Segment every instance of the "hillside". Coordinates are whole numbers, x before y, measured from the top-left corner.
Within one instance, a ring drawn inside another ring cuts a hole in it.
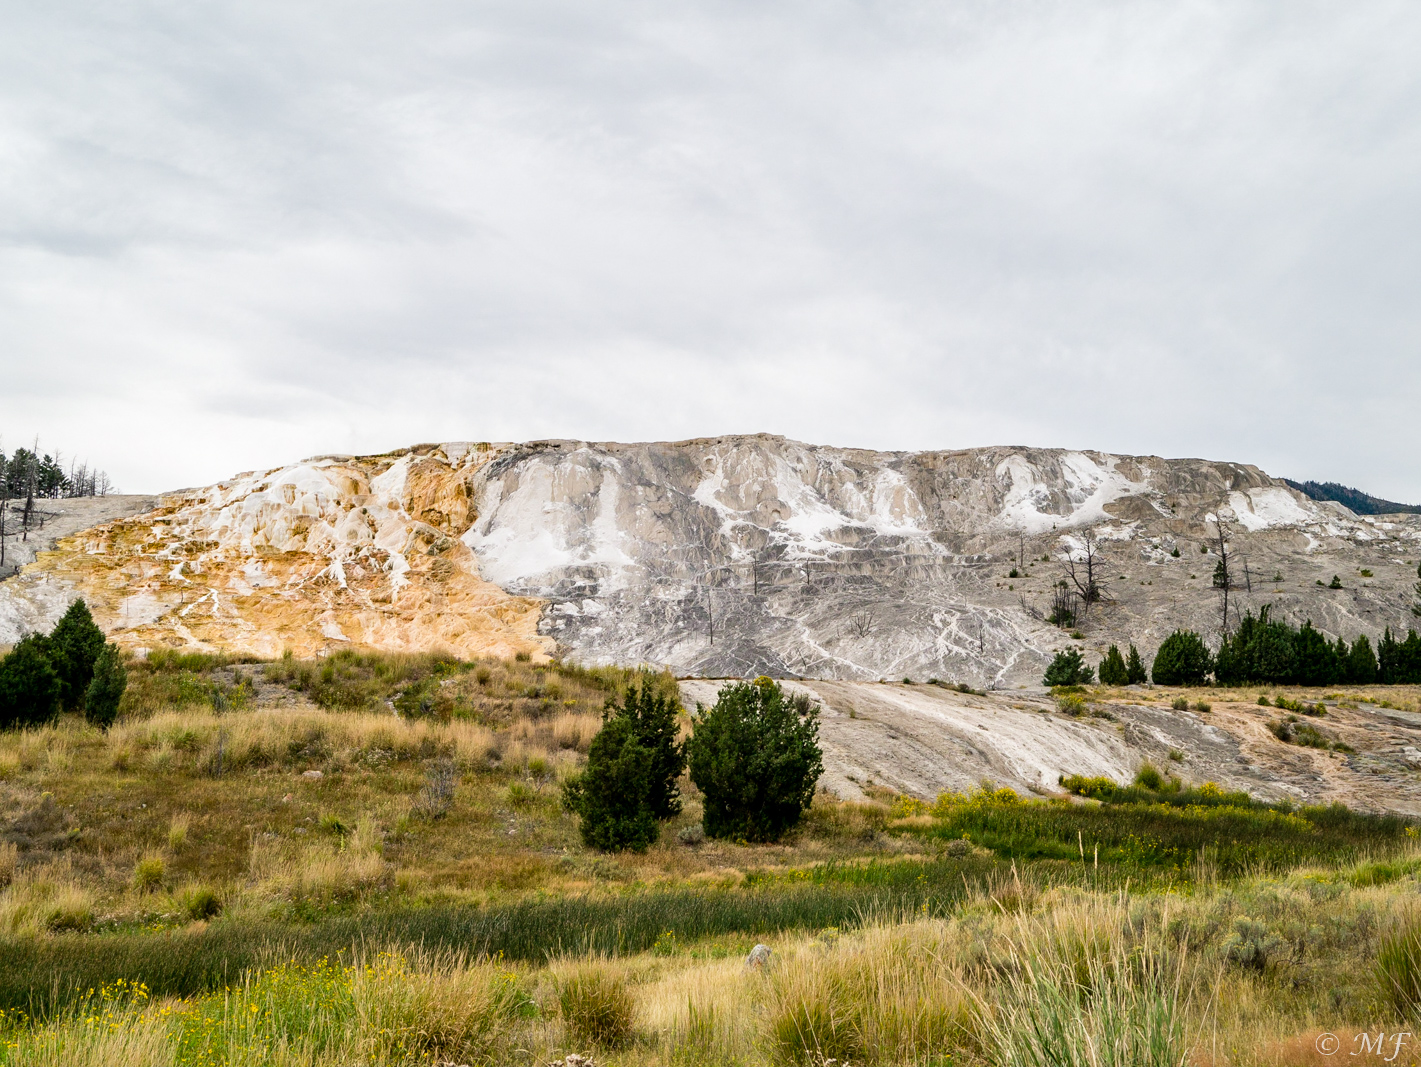
[[[1034,684],[1051,653],[1071,639],[1040,619],[1069,555],[1079,555],[1086,534],[1099,539],[1109,598],[1078,624],[1090,648],[1135,641],[1146,654],[1177,626],[1215,633],[1219,623],[1212,515],[1232,516],[1236,611],[1273,603],[1275,615],[1349,637],[1407,625],[1416,558],[1421,554],[1421,516],[1359,517],[1337,504],[1316,502],[1254,467],[1233,463],[1007,447],[940,452],[882,452],[814,446],[758,435],[644,444],[571,442],[425,445],[380,456],[318,458],[163,497],[157,509],[69,537],[0,590],[0,642],[54,615],[73,592],[87,596],[104,627],[130,648],[181,647],[308,655],[352,645],[394,650],[444,647],[464,655],[562,652],[588,662],[653,662],[687,674],[871,679],[933,676],[980,686]]]

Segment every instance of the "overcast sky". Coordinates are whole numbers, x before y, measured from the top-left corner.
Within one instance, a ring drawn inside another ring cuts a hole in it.
[[[1246,461],[1283,476],[1339,480],[1394,499],[1421,501],[1421,6],[1411,2],[950,3],[620,2],[63,3],[6,3],[0,53],[0,431],[6,451],[34,437],[106,467],[125,491],[167,490],[323,452],[371,452],[428,440],[645,439],[766,431],[820,443],[914,450],[1014,443]]]

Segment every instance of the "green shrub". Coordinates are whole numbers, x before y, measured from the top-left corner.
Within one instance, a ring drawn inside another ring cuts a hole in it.
[[[83,599],[76,599],[53,629],[49,639],[49,656],[60,682],[60,698],[64,707],[73,710],[81,707],[93,676],[95,664],[106,643],[103,633],[93,621],[90,611]]]
[[[1266,694],[1260,694],[1257,700],[1257,705],[1266,707],[1270,706],[1270,702]]]
[[[0,662],[0,728],[7,728],[41,725],[54,719],[58,712],[61,682],[50,661],[48,650],[48,640],[39,633],[24,636]]]
[[[1076,648],[1067,648],[1056,653],[1053,659],[1047,668],[1043,677],[1043,684],[1051,687],[1089,684],[1094,672],[1084,664],[1083,652]]]
[[[562,981],[558,992],[560,1011],[569,1036],[574,1043],[594,1045],[603,1048],[618,1048],[627,1044],[632,1034],[634,1019],[634,1002],[624,979],[596,966],[584,966]]]
[[[1122,686],[1129,684],[1129,672],[1124,658],[1116,645],[1112,644],[1100,664],[1098,670],[1101,685]]]
[[[1130,644],[1126,663],[1127,675],[1127,684],[1145,684],[1148,680],[1147,672],[1135,645]]]
[[[580,816],[582,838],[588,846],[607,851],[625,850],[644,851],[659,835],[658,822],[646,803],[650,788],[652,755],[635,737],[632,723],[623,716],[609,718],[591,742],[586,770],[563,783],[563,808]]]
[[[681,810],[676,782],[685,767],[684,749],[676,740],[677,699],[659,690],[652,679],[645,677],[627,687],[620,705],[612,698],[607,702],[603,726],[591,743],[586,770],[563,784],[563,807],[581,817],[581,833],[586,844],[604,850],[644,850],[659,837],[658,819],[670,818]]]
[[[1242,969],[1261,974],[1265,972],[1269,962],[1287,949],[1287,943],[1271,933],[1263,923],[1247,918],[1240,918],[1235,921],[1234,929],[1225,939],[1221,947],[1226,960]]]
[[[704,828],[708,836],[772,842],[796,825],[811,802],[822,767],[821,751],[817,743],[818,715],[814,704],[804,695],[787,696],[776,682],[763,676],[752,683],[734,683],[721,688],[713,708],[698,707],[692,735],[687,744],[691,779],[705,796]]]
[[[1196,710],[1202,713],[1207,713],[1211,712],[1211,704],[1200,699],[1195,705]]]
[[[166,871],[166,864],[161,856],[151,854],[139,860],[134,871],[133,881],[134,887],[140,891],[146,892],[158,890],[162,887]]]
[[[180,898],[184,913],[191,919],[195,921],[212,919],[220,915],[222,908],[221,900],[217,893],[207,886],[190,887]]]
[[[118,646],[111,644],[105,644],[94,665],[84,702],[85,717],[92,724],[106,731],[116,720],[121,700],[127,686],[127,673]]]
[[[1182,711],[1188,709],[1189,705],[1187,698],[1181,696],[1174,699],[1171,703],[1171,707],[1175,710]]]
[[[1340,576],[1335,574],[1330,582],[1328,587],[1332,589],[1342,589],[1343,585],[1341,581]]]
[[[1159,770],[1147,761],[1141,765],[1134,778],[1135,784],[1155,792],[1159,792],[1164,783],[1164,779]]]
[[[1212,667],[1212,658],[1201,637],[1192,631],[1178,630],[1164,641],[1157,652],[1151,670],[1152,682],[1157,685],[1203,685]]]

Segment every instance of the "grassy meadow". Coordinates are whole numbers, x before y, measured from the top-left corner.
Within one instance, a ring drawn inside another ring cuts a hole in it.
[[[161,654],[133,665],[120,721],[105,734],[74,718],[0,739],[0,1064],[151,1065],[547,1064],[575,1052],[603,1064],[1027,1065],[1419,1063],[1414,1042],[1355,1055],[1354,1034],[1403,1031],[1421,1022],[1421,842],[1407,821],[1332,808],[1267,805],[1213,786],[1144,773],[1133,787],[1071,778],[1068,797],[1044,801],[989,787],[926,802],[880,790],[865,804],[818,797],[800,828],[779,844],[754,846],[701,839],[699,798],[685,781],[686,808],[645,854],[590,853],[558,801],[561,781],[581,765],[607,699],[632,677],[624,670],[349,653],[312,663]],[[773,950],[764,968],[744,964],[757,942]],[[1316,1047],[1325,1032],[1344,1041],[1331,1057]]]

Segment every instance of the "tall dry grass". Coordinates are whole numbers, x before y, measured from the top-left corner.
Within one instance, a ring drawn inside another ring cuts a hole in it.
[[[16,854],[10,846],[10,879],[0,895],[0,932],[29,935],[86,930],[93,924],[95,912],[95,896],[81,881],[67,856],[29,867],[17,867],[14,860]]]

